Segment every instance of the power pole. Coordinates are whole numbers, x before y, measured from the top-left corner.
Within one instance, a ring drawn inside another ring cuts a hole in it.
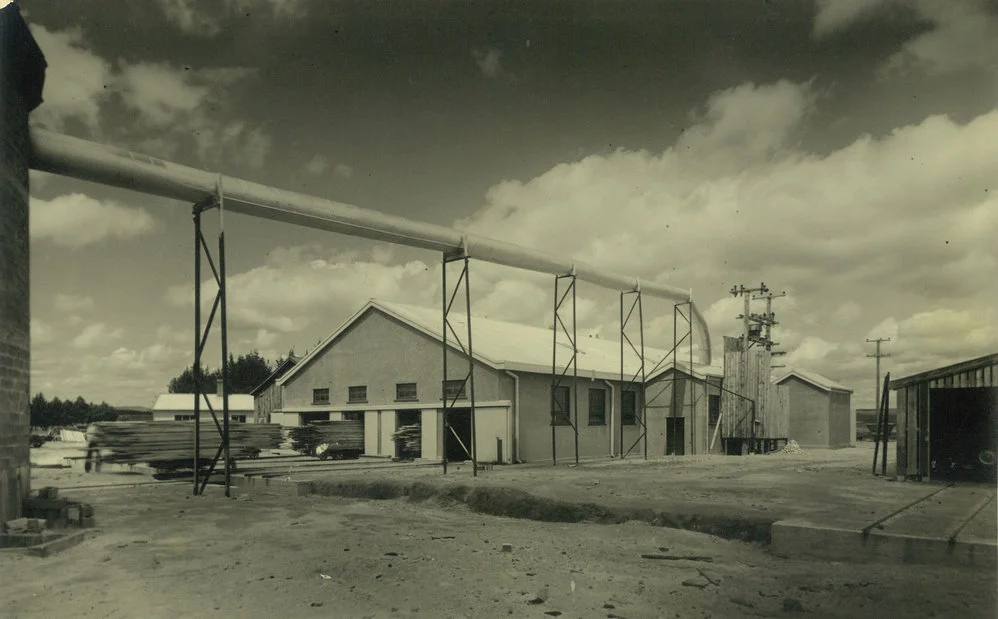
[[[740,296],[744,296],[744,312],[737,317],[743,320],[742,349],[746,353],[752,343],[763,344],[763,338],[761,332],[761,327],[758,335],[752,333],[751,323],[756,323],[763,324],[763,316],[750,313],[750,301],[752,298],[752,294],[757,292],[763,294],[769,293],[769,288],[762,282],[758,288],[747,288],[743,285],[735,286],[731,289],[730,293],[735,297]]]
[[[785,291],[775,295],[769,292],[761,296],[752,297],[755,300],[766,299],[766,311],[763,315],[754,314],[753,319],[765,327],[765,334],[762,339],[762,343],[766,349],[772,352],[772,346],[779,344],[772,341],[772,326],[779,324],[775,319],[775,315],[772,311],[772,303],[773,299],[787,296]],[[782,355],[786,353],[777,351],[772,353],[775,356]]]
[[[891,341],[891,338],[879,338],[875,339],[866,339],[866,342],[876,344],[876,354],[866,354],[867,357],[876,357],[876,372],[875,395],[876,406],[880,407],[880,359],[886,357],[891,357],[890,353],[881,353],[881,343]]]

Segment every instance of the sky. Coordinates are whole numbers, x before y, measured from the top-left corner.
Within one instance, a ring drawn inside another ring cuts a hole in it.
[[[888,337],[882,367],[896,377],[998,351],[998,243],[998,7],[984,0],[895,0],[583,2],[311,2],[304,0],[193,0],[50,2],[23,0],[19,5],[48,63],[42,104],[31,115],[32,125],[227,175],[488,236],[652,281],[690,289],[709,322],[715,348],[741,330],[742,301],[728,292],[739,283],[788,293],[773,302],[780,364],[819,372],[852,388],[855,408],[874,405],[873,338]],[[193,358],[193,228],[189,204],[42,173],[31,173],[32,392],[146,407]],[[310,350],[371,298],[433,307],[440,303],[440,255],[227,213],[225,227],[230,351],[238,355],[255,349],[269,359]],[[472,261],[472,313],[540,326],[550,325],[554,277]],[[579,283],[579,333],[615,340],[619,332],[619,294]],[[672,303],[644,296],[645,341],[656,349],[672,347]],[[214,244],[219,222],[214,212],[204,215],[206,236]],[[206,363],[219,365],[215,330]],[[203,291],[215,294],[205,270]]]

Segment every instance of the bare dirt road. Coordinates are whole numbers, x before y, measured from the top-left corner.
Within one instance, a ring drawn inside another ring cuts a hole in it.
[[[683,618],[759,616],[778,617],[995,617],[995,571],[916,566],[855,565],[776,558],[764,546],[633,522],[614,525],[545,523],[480,515],[460,505],[396,500],[374,501],[312,496],[292,498],[264,495],[226,499],[219,488],[211,488],[207,496],[192,498],[187,484],[65,490],[63,494],[95,504],[99,530],[78,546],[44,560],[4,551],[0,556],[0,606],[3,617],[163,617],[372,617],[508,617]],[[149,481],[141,476],[82,475],[63,469],[36,469],[33,487],[52,484],[66,488],[83,483]]]

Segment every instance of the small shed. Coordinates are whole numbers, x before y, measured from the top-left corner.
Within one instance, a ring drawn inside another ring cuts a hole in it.
[[[819,374],[798,368],[793,369],[774,379],[773,384],[784,388],[789,414],[789,438],[806,447],[847,447],[853,443],[851,396],[853,390]]]
[[[895,391],[898,412],[897,427],[897,475],[904,478],[922,480],[938,479],[949,480],[969,479],[995,482],[998,447],[998,357],[997,353],[890,381],[889,388]]]

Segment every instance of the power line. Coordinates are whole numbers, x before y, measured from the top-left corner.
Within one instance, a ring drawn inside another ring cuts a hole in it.
[[[878,407],[880,404],[880,359],[883,358],[890,357],[891,353],[881,353],[881,343],[891,341],[891,338],[878,338],[876,339],[866,339],[867,343],[876,343],[876,353],[872,354],[867,354],[866,357],[871,358],[876,358],[876,372],[875,395],[875,402]]]

